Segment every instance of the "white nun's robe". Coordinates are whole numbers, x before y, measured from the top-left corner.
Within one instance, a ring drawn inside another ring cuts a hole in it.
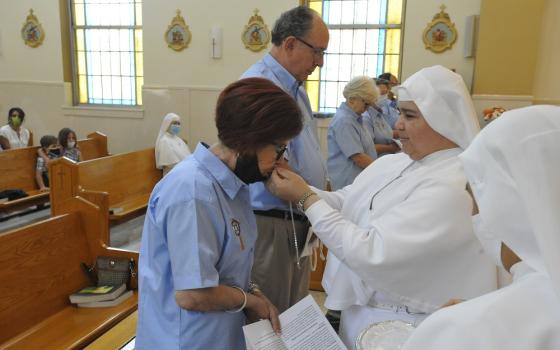
[[[165,166],[173,166],[178,163],[191,154],[191,152],[187,144],[179,137],[168,132],[169,127],[173,121],[180,121],[179,116],[173,113],[169,113],[165,117],[161,125],[156,142],[155,149],[156,167],[161,170]]]
[[[460,304],[440,310],[425,320],[406,343],[404,350],[448,350],[488,350],[495,349],[524,350],[528,349],[551,350],[560,349],[560,227],[560,144],[560,108],[551,106],[534,106],[507,112],[483,130],[461,157],[478,206],[486,233],[492,232],[495,239],[502,241],[523,260],[510,268],[515,280],[512,284],[502,289]]]
[[[333,193],[315,190],[322,199],[309,207],[306,212],[314,231],[329,249],[330,255],[323,283],[327,293],[326,307],[342,310],[340,334],[347,347],[352,347],[359,332],[371,323],[389,319],[401,319],[414,322],[416,313],[431,313],[451,298],[459,297],[468,299],[496,289],[496,267],[482,252],[482,248],[472,231],[471,219],[472,201],[465,189],[467,181],[457,156],[468,144],[477,132],[476,116],[464,84],[459,76],[440,66],[419,71],[404,83],[398,95],[415,101],[430,127],[462,147],[433,153],[416,162],[404,154],[388,155],[375,161],[356,178],[353,184]],[[387,314],[386,305],[399,306],[410,312]],[[441,92],[447,88],[447,95]]]

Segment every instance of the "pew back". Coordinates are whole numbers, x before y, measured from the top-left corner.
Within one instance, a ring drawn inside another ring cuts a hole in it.
[[[77,195],[81,195],[82,191],[90,192],[103,192],[108,195],[106,211],[113,207],[119,207],[122,211],[122,215],[133,213],[146,207],[149,196],[156,183],[161,179],[162,173],[155,166],[155,157],[153,148],[115,155],[78,163],[65,159],[56,160],[50,164],[51,180],[51,192],[50,196],[52,216],[64,213],[60,208],[61,203]],[[117,220],[121,214],[110,215],[111,220]],[[102,202],[95,202],[102,207]]]
[[[0,191],[10,189],[20,189],[26,192],[30,196],[25,198],[8,202],[0,203],[0,212],[9,212],[25,208],[34,205],[47,203],[50,195],[46,192],[40,192],[35,179],[38,146],[9,150],[0,152],[0,185]],[[88,135],[87,139],[79,140],[78,143],[84,160],[108,156],[107,143],[107,137],[99,132],[95,132]]]
[[[80,266],[81,262],[91,265],[97,256],[119,256],[138,260],[138,253],[109,248],[99,236],[99,232],[108,229],[99,218],[99,208],[84,199],[77,197],[66,202],[68,214],[59,216],[12,231],[0,234],[0,299],[0,349],[12,346],[16,348],[80,348],[90,342],[136,309],[137,303],[136,297],[116,307],[104,309],[82,309],[72,306],[67,298],[70,294],[90,284]]]

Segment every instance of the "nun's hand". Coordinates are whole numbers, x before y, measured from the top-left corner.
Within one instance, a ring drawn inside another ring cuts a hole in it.
[[[293,202],[297,202],[306,192],[310,191],[310,188],[302,177],[292,171],[277,167],[273,172],[270,178],[267,182],[267,188],[272,194],[282,199]]]

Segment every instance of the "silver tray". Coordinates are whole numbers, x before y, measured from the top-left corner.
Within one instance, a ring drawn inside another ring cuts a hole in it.
[[[391,320],[374,323],[365,328],[356,339],[355,348],[357,350],[396,350],[401,349],[404,344],[415,328],[411,323],[398,320]]]

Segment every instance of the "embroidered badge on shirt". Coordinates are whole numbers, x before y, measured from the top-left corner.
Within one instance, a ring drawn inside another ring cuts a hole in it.
[[[244,244],[243,239],[241,236],[240,222],[235,219],[232,219],[231,222],[232,228],[234,233],[237,237],[239,240],[241,248],[241,250],[244,250]]]

